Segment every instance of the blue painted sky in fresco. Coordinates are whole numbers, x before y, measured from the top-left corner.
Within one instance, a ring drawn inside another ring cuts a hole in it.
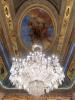
[[[52,26],[48,28],[48,36],[53,36],[54,30],[53,26]]]
[[[28,25],[30,21],[31,17],[29,16],[25,16],[22,22],[21,29],[21,36],[23,41],[27,48],[30,48],[32,44],[31,38],[29,34],[32,30],[30,29]],[[51,26],[49,27],[47,33],[48,31],[47,35],[48,34],[49,37],[54,35],[51,33],[54,33],[54,28]]]
[[[22,22],[21,30],[21,34],[24,44],[25,42],[26,47],[30,48],[28,47],[30,47],[32,43],[31,40],[31,36],[30,38],[29,33],[31,30],[28,26],[28,25],[30,21],[30,17],[28,16],[24,17],[24,18]]]

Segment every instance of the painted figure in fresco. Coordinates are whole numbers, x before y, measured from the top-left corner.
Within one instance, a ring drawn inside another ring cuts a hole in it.
[[[34,17],[26,16],[24,20],[23,27],[23,31],[22,29],[23,35],[24,40],[25,38],[25,42],[29,47],[34,43],[42,43],[44,48],[48,47],[49,46],[51,42],[51,39],[53,36],[52,37],[53,33],[53,27],[49,25],[42,19],[38,17]]]
[[[29,26],[30,27],[32,31],[31,30],[30,35],[32,39],[32,40],[33,43],[37,42],[41,42],[43,45],[45,49],[47,47],[50,45],[53,32],[53,31],[50,25],[48,25],[45,21],[38,17],[35,17],[31,18],[31,20]],[[52,30],[52,34],[51,32]],[[46,47],[45,47],[45,46],[46,46]]]
[[[22,22],[21,29],[21,33],[22,39],[24,43],[27,48],[31,48],[34,43],[38,43],[43,44],[41,45],[45,48],[44,49],[50,48],[51,44],[52,45],[54,37],[55,37],[54,29],[52,21],[50,17],[47,12],[41,9],[37,8],[36,8],[34,9],[33,9],[27,13],[27,14],[24,18]]]

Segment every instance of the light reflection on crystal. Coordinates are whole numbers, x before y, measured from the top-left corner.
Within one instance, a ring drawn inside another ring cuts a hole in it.
[[[60,64],[59,61],[58,57],[57,56],[53,54],[52,56],[46,57],[45,58],[45,54],[42,51],[42,47],[40,45],[36,45],[36,46],[33,46],[33,52],[30,52],[27,56],[26,58],[17,58],[13,57],[12,59],[13,63],[12,61],[12,66],[10,72],[10,76],[9,78],[12,84],[15,85],[16,88],[19,89],[24,89],[28,91],[30,95],[31,94],[37,96],[43,95],[45,93],[44,90],[46,90],[47,94],[50,90],[51,91],[54,89],[58,89],[58,86],[61,85],[62,85],[62,80],[63,82],[65,77],[64,74],[63,69]],[[39,50],[35,51],[35,49],[37,47],[41,50],[37,51]]]

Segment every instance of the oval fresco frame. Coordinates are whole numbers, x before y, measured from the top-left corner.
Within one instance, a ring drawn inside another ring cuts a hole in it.
[[[47,0],[45,4],[45,0],[44,1],[43,3],[39,0],[39,2],[36,0],[35,1],[33,0],[31,1],[29,1],[25,2],[25,3],[22,8],[20,9],[16,16],[17,16],[17,18],[18,30],[17,28],[18,37],[23,48],[27,50],[30,50],[28,49],[27,49],[21,38],[21,33],[20,32],[22,21],[27,13],[29,12],[29,10],[37,8],[43,9],[46,13],[47,11],[47,13],[50,17],[53,24],[54,30],[57,34],[58,29],[57,30],[57,26],[58,22],[57,24],[58,20],[57,22],[57,17],[55,17],[55,15],[57,16],[58,16],[58,15],[54,7],[53,8],[53,4],[52,6]],[[57,35],[56,33],[55,36],[55,41],[57,36]],[[54,16],[53,11],[55,11],[55,14]],[[23,11],[23,7],[25,8]],[[52,9],[54,9],[54,10],[50,10]],[[38,2],[35,2],[36,1]],[[33,4],[32,5],[32,3],[33,3]],[[27,5],[28,5],[28,6],[27,7]],[[49,5],[50,5],[50,6],[49,7]],[[50,8],[51,6],[51,9]]]

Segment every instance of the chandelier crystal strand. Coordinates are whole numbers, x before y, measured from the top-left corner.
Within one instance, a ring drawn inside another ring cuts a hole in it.
[[[33,45],[32,49],[33,51],[34,52],[30,52],[27,56],[28,57],[22,58],[17,58],[13,57],[12,60],[12,66],[10,70],[10,75],[9,79],[13,85],[16,85],[14,86],[18,89],[23,89],[28,91],[30,95],[31,94],[37,96],[43,95],[46,92],[44,91],[48,92],[53,90],[54,89],[58,89],[58,86],[61,85],[62,85],[62,83],[64,80],[65,76],[63,70],[63,69],[60,64],[59,62],[59,58],[55,55],[54,55],[47,57],[45,55],[42,51],[42,46],[38,45]]]

